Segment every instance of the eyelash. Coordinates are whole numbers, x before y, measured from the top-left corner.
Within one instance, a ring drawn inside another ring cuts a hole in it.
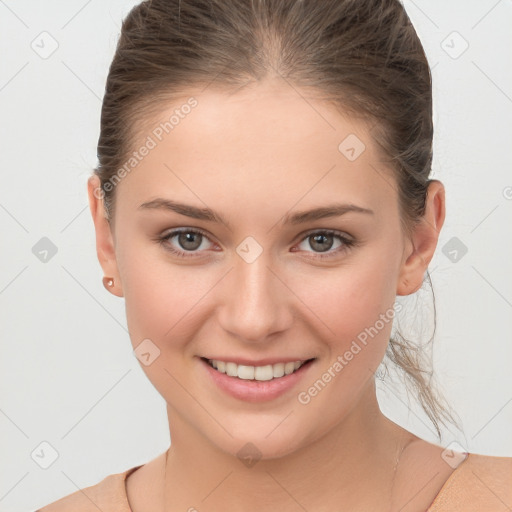
[[[358,245],[356,241],[345,236],[340,231],[327,229],[306,232],[299,242],[300,243],[315,235],[333,235],[341,241],[343,245],[335,250],[324,253],[316,253],[315,259],[322,259],[334,257],[334,255],[344,252]],[[199,234],[209,240],[208,235],[203,231],[197,228],[192,229],[183,228],[172,231],[166,235],[158,237],[155,239],[164,249],[181,258],[198,257],[194,251],[181,251],[176,249],[171,246],[166,244],[169,240],[182,233],[188,233]]]

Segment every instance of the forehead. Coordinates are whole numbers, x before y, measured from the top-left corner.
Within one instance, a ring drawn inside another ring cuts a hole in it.
[[[361,120],[356,120],[337,110],[331,105],[319,99],[317,94],[296,88],[283,80],[274,79],[260,84],[252,84],[232,93],[208,87],[204,90],[193,91],[164,105],[146,129],[156,126],[173,118],[171,131],[176,141],[182,143],[190,141],[192,131],[203,136],[202,144],[207,144],[209,140],[220,139],[227,143],[217,149],[228,149],[229,144],[244,145],[247,151],[257,151],[266,146],[277,146],[294,145],[297,151],[311,152],[312,147],[304,146],[304,140],[309,137],[320,138],[324,141],[320,150],[337,148],[340,138],[356,131],[361,139],[369,138],[366,124]],[[186,108],[193,97],[195,104],[193,108]]]
[[[142,123],[135,151],[145,144],[152,148],[138,161],[120,187],[134,201],[141,202],[166,190],[173,194],[179,193],[196,202],[198,197],[231,197],[231,202],[243,195],[244,205],[264,199],[267,204],[278,202],[289,208],[303,196],[313,202],[336,197],[353,202],[394,203],[396,199],[393,176],[384,165],[366,124],[362,121],[341,113],[331,105],[280,80],[250,86],[233,93],[213,89],[195,90],[161,105],[156,115],[152,115]]]

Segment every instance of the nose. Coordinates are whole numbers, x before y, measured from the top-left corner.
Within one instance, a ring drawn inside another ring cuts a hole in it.
[[[226,278],[221,292],[224,299],[218,315],[221,327],[228,333],[242,342],[251,343],[259,343],[268,341],[271,336],[289,329],[293,321],[292,306],[293,294],[289,291],[284,283],[284,277],[279,275],[279,271],[273,270],[268,253],[264,251],[255,261],[249,263],[236,254],[234,258],[234,267]]]

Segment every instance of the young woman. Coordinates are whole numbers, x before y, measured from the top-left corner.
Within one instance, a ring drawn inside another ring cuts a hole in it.
[[[164,512],[187,511],[401,511],[506,510],[512,508],[512,458],[467,454],[425,441],[383,416],[376,398],[375,373],[387,353],[419,389],[418,398],[435,425],[450,417],[423,376],[420,355],[401,337],[390,338],[397,297],[415,293],[424,281],[446,215],[443,183],[429,178],[432,160],[432,98],[429,65],[414,29],[399,0],[193,0],[154,0],[141,3],[128,14],[108,78],[103,104],[98,166],[87,185],[96,234],[98,257],[105,274],[104,283],[109,292],[125,299],[130,340],[145,373],[167,403],[171,445],[165,453],[143,465],[118,473],[45,507],[41,511]]]

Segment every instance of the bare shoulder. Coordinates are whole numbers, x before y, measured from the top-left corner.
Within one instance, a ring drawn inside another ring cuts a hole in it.
[[[471,453],[465,468],[466,473],[479,474],[482,476],[486,475],[494,477],[494,481],[507,483],[510,488],[512,472],[512,457],[494,456]]]
[[[512,457],[502,457],[470,453],[467,459],[457,470],[446,484],[435,503],[447,503],[451,500],[459,503],[460,510],[512,510]],[[439,509],[432,508],[432,512]]]
[[[443,486],[452,476],[456,468],[454,464],[448,463],[443,453],[443,447],[416,437],[413,441],[408,444],[404,450],[397,469],[394,487],[394,509],[404,512],[415,512],[419,510],[426,510],[436,497]],[[459,453],[458,463],[462,461]]]
[[[434,444],[419,440],[413,443],[404,463],[401,482],[402,503],[406,503],[403,512],[422,510],[429,512],[480,512],[486,510],[500,511],[512,510],[512,457],[501,457],[468,453],[455,452]],[[407,502],[407,496],[416,496],[413,500]]]

